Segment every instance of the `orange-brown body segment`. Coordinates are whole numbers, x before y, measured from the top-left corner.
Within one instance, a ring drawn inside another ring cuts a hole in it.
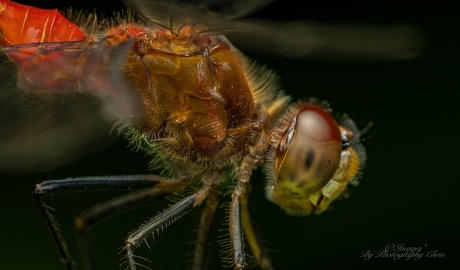
[[[192,28],[185,28],[178,34],[165,33],[160,30],[136,37],[133,54],[125,64],[128,77],[134,84],[141,97],[142,114],[135,124],[142,133],[153,134],[157,137],[169,137],[174,139],[182,152],[195,152],[199,154],[199,158],[210,159],[223,149],[229,136],[238,136],[240,145],[245,145],[250,131],[249,124],[255,112],[254,103],[244,72],[243,64],[229,43],[218,36],[200,35]],[[239,146],[232,144],[233,151],[238,151]],[[179,48],[174,47],[177,43],[182,43]],[[184,46],[183,39],[190,43]]]

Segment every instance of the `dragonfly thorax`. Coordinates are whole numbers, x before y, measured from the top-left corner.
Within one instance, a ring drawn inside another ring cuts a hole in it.
[[[274,79],[269,72],[253,66],[222,36],[208,36],[204,34],[189,35],[189,43],[194,43],[193,47],[196,51],[181,52],[173,51],[177,42],[186,42],[183,30],[181,35],[168,35],[163,32],[141,35],[135,38],[132,51],[124,64],[127,78],[132,84],[139,98],[140,110],[132,122],[134,138],[142,138],[151,152],[173,162],[191,162],[202,165],[211,162],[218,167],[223,167],[234,161],[240,160],[241,155],[248,152],[247,148],[254,140],[258,133],[253,127],[259,116],[268,114],[260,111],[272,106],[280,107],[287,102],[287,98],[281,95],[277,96],[273,94],[275,87]],[[254,73],[266,72],[268,76],[262,77],[266,82],[260,83],[255,78]],[[276,98],[279,102],[273,102],[268,96]],[[272,114],[280,110],[273,110]]]

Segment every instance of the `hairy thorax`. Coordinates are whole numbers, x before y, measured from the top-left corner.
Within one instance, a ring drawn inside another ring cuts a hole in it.
[[[169,160],[173,162],[207,164],[214,161],[213,166],[224,166],[234,158],[246,151],[246,146],[251,139],[251,124],[256,116],[256,106],[250,84],[247,77],[249,69],[245,59],[223,36],[216,35],[200,34],[200,26],[181,28],[178,33],[159,30],[138,33],[134,39],[133,50],[124,66],[126,74],[140,97],[140,112],[132,123],[134,137],[144,141],[144,147],[156,155],[167,153]]]

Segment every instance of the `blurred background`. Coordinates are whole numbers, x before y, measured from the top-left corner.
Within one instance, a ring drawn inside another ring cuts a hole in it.
[[[363,129],[371,120],[375,125],[363,137],[368,159],[360,185],[354,188],[349,198],[333,204],[333,209],[321,215],[302,218],[286,216],[283,211],[264,198],[264,174],[259,171],[254,173],[250,206],[253,216],[266,239],[276,269],[336,269],[340,267],[359,269],[441,269],[459,262],[455,258],[459,251],[459,177],[455,172],[460,159],[459,127],[456,92],[459,88],[458,18],[454,4],[421,4],[413,5],[381,1],[367,4],[333,1],[322,3],[311,1],[302,6],[292,1],[279,1],[256,12],[250,18],[279,22],[309,20],[324,24],[384,25],[409,24],[423,31],[422,53],[416,57],[402,61],[378,61],[289,58],[263,54],[257,49],[242,48],[247,55],[277,72],[281,79],[283,89],[295,98],[316,97],[329,101],[335,111],[347,113]],[[64,269],[50,234],[36,206],[32,193],[35,184],[48,179],[96,175],[143,174],[147,172],[148,159],[129,150],[125,141],[117,140],[114,132],[110,137],[114,143],[98,152],[84,156],[67,165],[37,173],[12,174],[0,171],[0,232],[2,239],[0,254],[3,269]],[[118,263],[122,256],[120,252],[127,234],[141,223],[167,206],[168,202],[159,202],[112,218],[95,227],[90,233],[99,269],[119,269]],[[195,211],[171,226],[151,244],[152,252],[145,246],[141,247],[138,254],[152,261],[143,263],[153,269],[184,269],[193,249],[194,228],[199,212]],[[69,243],[72,254],[80,265],[73,229],[73,218],[86,208],[123,193],[71,194],[47,199],[48,204],[57,210],[55,214]],[[73,0],[55,1],[21,1],[38,7],[60,9],[71,6],[79,9],[108,13],[124,8],[121,1],[112,1],[109,7],[103,2],[88,4]],[[376,258],[377,254],[391,244],[420,248],[421,259],[405,258]],[[218,240],[226,237],[225,216],[221,208],[215,228],[216,240],[213,244],[212,269],[222,269]],[[366,261],[364,254],[375,254]],[[430,258],[433,251],[441,257]],[[80,130],[81,135],[92,131]]]

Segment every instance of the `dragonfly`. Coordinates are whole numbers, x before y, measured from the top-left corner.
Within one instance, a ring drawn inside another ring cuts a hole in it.
[[[134,252],[149,239],[197,207],[201,210],[192,269],[204,269],[213,221],[222,196],[230,200],[228,208],[228,228],[233,269],[247,269],[244,245],[248,246],[261,269],[274,269],[271,259],[248,210],[252,170],[264,166],[267,180],[265,192],[267,199],[277,205],[289,215],[300,216],[324,213],[333,201],[346,195],[350,187],[357,184],[366,161],[366,151],[361,142],[361,132],[347,114],[333,114],[328,102],[313,98],[292,102],[289,95],[279,89],[276,73],[250,61],[219,31],[228,27],[213,15],[202,16],[202,10],[191,7],[178,10],[163,1],[131,2],[127,5],[138,12],[135,17],[128,13],[109,20],[98,21],[96,16],[78,13],[70,20],[56,10],[46,10],[9,1],[0,1],[0,49],[17,70],[16,84],[19,89],[38,98],[52,96],[88,96],[100,100],[109,121],[137,150],[145,152],[151,159],[152,166],[163,170],[163,174],[96,176],[49,180],[36,185],[35,194],[41,214],[50,229],[64,265],[69,269],[76,268],[58,224],[45,202],[46,198],[57,194],[113,190],[136,191],[86,210],[76,218],[75,225],[82,240],[82,249],[89,269],[94,268],[89,244],[85,236],[90,227],[114,214],[171,195],[182,196],[174,204],[138,227],[125,239],[123,267],[136,270],[141,264]],[[251,5],[235,16],[240,17],[259,7]]]

